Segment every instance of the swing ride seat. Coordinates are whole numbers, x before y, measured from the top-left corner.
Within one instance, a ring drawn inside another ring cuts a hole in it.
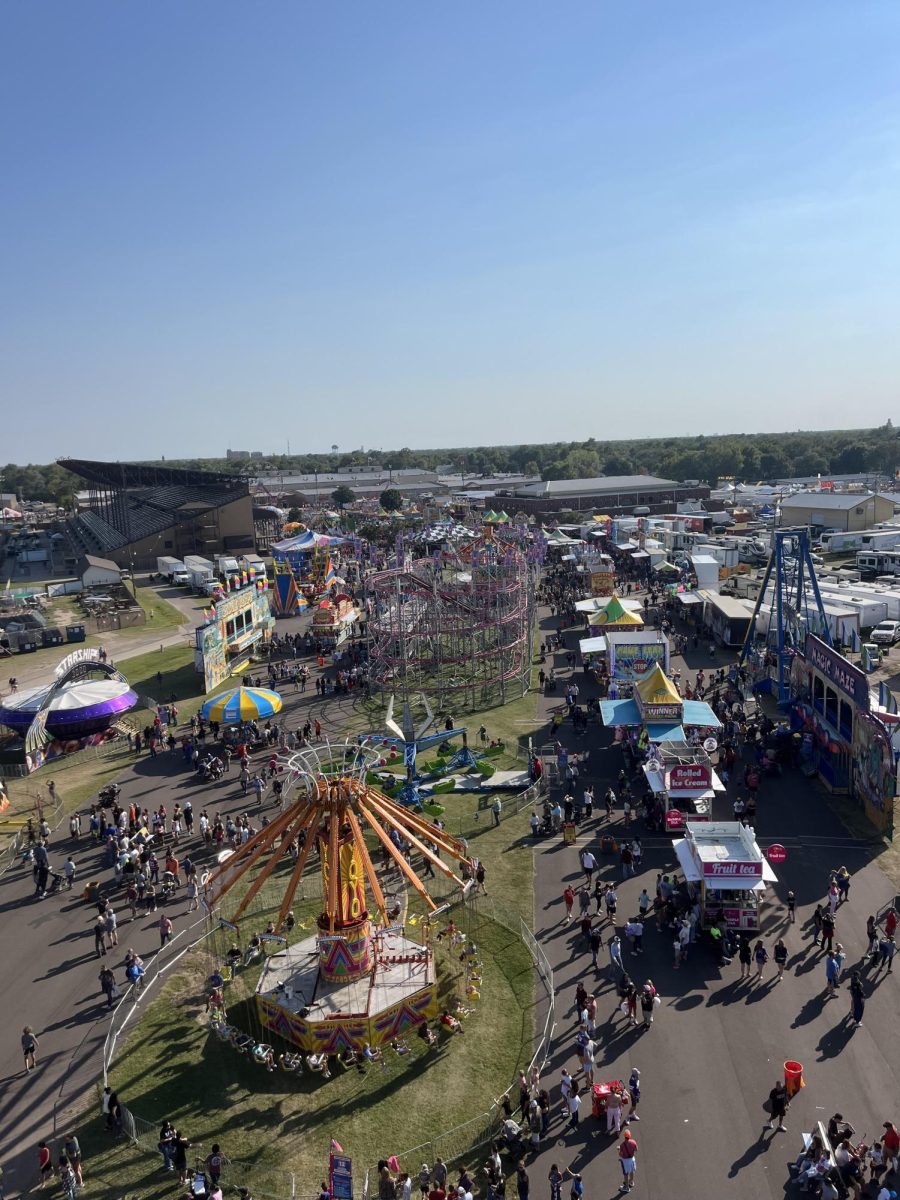
[[[289,1073],[302,1074],[304,1070],[303,1063],[303,1058],[301,1054],[283,1053],[278,1057],[278,1064],[281,1069]]]

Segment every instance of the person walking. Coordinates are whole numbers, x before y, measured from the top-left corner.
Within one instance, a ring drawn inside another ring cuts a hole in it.
[[[563,896],[566,914],[564,923],[568,924],[571,922],[573,905],[575,900],[575,892],[570,883],[564,890]]]
[[[614,1132],[618,1135],[621,1129],[622,1115],[622,1097],[617,1091],[611,1091],[607,1099],[606,1111],[607,1121],[606,1128],[608,1132]]]
[[[858,971],[852,971],[849,985],[850,999],[850,1017],[857,1027],[861,1027],[865,1004],[865,998],[864,987]]]
[[[502,805],[500,798],[497,795],[492,805],[492,817],[494,827],[499,827],[501,819]]]
[[[570,1122],[573,1127],[577,1128],[579,1124],[579,1111],[582,1103],[577,1084],[573,1080],[567,1101]],[[591,1080],[593,1072],[593,1064],[591,1060]]]
[[[657,992],[651,981],[647,980],[641,989],[640,1002],[642,1011],[644,1028],[648,1028],[653,1024],[654,1008],[657,1003]]]
[[[790,1099],[787,1092],[786,1086],[783,1080],[779,1080],[769,1094],[771,1118],[766,1125],[766,1129],[773,1129],[775,1120],[779,1121],[775,1132],[785,1131],[784,1119]]]
[[[838,983],[839,973],[839,967],[836,959],[833,953],[829,952],[826,962],[826,984],[827,998],[832,998],[835,994],[835,989]]]
[[[779,938],[775,945],[773,953],[774,959],[777,969],[776,983],[781,981],[787,961],[788,953],[786,945],[782,938]]]
[[[623,1175],[623,1190],[628,1191],[634,1189],[636,1169],[636,1156],[638,1149],[638,1145],[627,1125],[622,1131],[622,1140],[618,1148],[618,1156]]]
[[[31,1026],[29,1025],[24,1027],[21,1037],[21,1043],[24,1059],[26,1073],[36,1068],[36,1057],[35,1052],[39,1044]]]
[[[833,942],[835,931],[835,920],[832,914],[826,911],[822,916],[822,948],[827,950],[829,954],[832,952]]]
[[[99,973],[99,979],[101,990],[105,995],[108,1009],[113,1008],[114,998],[114,991],[116,987],[114,974],[109,966],[104,966]]]
[[[635,1121],[641,1120],[636,1111],[641,1097],[641,1071],[637,1068],[632,1068],[627,1085],[630,1098],[631,1108],[630,1120]]]
[[[79,1188],[83,1186],[82,1161],[82,1154],[79,1141],[74,1132],[70,1132],[66,1137],[64,1143],[64,1151],[69,1164],[74,1174],[77,1184]]]
[[[160,1129],[158,1144],[158,1148],[163,1158],[164,1168],[167,1171],[174,1171],[174,1166],[172,1159],[176,1131],[170,1120],[166,1119],[163,1123]]]
[[[764,945],[763,941],[759,938],[754,949],[754,958],[756,965],[756,978],[761,980],[765,965],[768,961],[768,953]]]
[[[739,960],[741,968],[740,973],[740,978],[749,977],[752,959],[752,951],[749,940],[745,934],[742,934],[739,945],[738,952]]]
[[[42,1140],[38,1145],[38,1154],[39,1186],[42,1190],[47,1182],[52,1180],[53,1172],[52,1156],[46,1142]]]
[[[172,922],[167,915],[163,914],[159,919],[160,951],[172,936],[173,928]]]
[[[795,911],[796,903],[795,892],[792,889],[788,891],[786,899],[786,904],[788,912],[788,918],[790,923],[795,923],[796,917]]]
[[[866,926],[866,930],[868,941],[867,954],[871,956],[876,949],[879,939],[878,930],[874,915],[870,914],[867,919]]]
[[[879,952],[878,971],[887,964],[887,973],[892,973],[892,962],[896,947],[893,939],[886,935],[880,940],[878,948]]]
[[[624,969],[622,961],[621,942],[619,935],[615,935],[610,939],[609,946],[609,952],[610,964],[613,978],[616,978],[620,972],[624,974]]]
[[[602,930],[599,925],[590,928],[589,938],[592,961],[592,966],[596,969],[598,966],[598,955],[602,947],[603,939]]]

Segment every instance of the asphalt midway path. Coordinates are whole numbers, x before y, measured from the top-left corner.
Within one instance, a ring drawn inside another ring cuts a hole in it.
[[[5,1200],[27,1192],[36,1182],[37,1141],[62,1138],[68,1132],[66,1113],[94,1098],[93,1089],[102,1072],[102,1051],[110,1016],[97,978],[101,967],[109,964],[124,987],[124,953],[131,946],[148,962],[159,947],[158,920],[164,910],[173,921],[174,935],[196,923],[196,934],[183,937],[186,942],[203,932],[202,909],[189,913],[183,887],[173,901],[131,921],[123,889],[115,889],[112,868],[103,865],[104,854],[84,836],[78,844],[68,837],[68,820],[50,839],[50,867],[59,871],[71,851],[78,871],[73,891],[36,899],[31,869],[18,862],[0,876],[0,1001],[4,1027],[0,1041],[0,1162]],[[203,785],[185,765],[180,749],[151,758],[144,753],[121,779],[121,804],[135,801],[151,810],[164,801],[170,816],[175,802],[191,799],[195,815],[194,838],[180,840],[178,859],[189,855],[200,867],[210,859],[196,831],[198,814],[205,807],[210,815],[257,811],[252,795],[242,796],[235,765],[221,782]],[[305,693],[296,692],[292,684],[283,684],[284,716],[288,729],[297,729],[308,719],[320,719],[324,737],[340,738],[359,700],[353,696],[316,696],[314,659],[303,659],[312,669]],[[110,895],[118,917],[118,945],[101,960],[95,955],[93,929],[98,909],[80,899],[85,882],[101,880],[104,896]],[[26,1024],[33,1027],[39,1042],[36,1071],[25,1074],[19,1036]],[[274,813],[271,789],[264,798],[263,812]],[[262,767],[266,760],[259,754],[254,761]]]
[[[784,1196],[788,1163],[800,1153],[801,1133],[839,1109],[870,1142],[896,1113],[900,1048],[894,1034],[900,1013],[894,975],[870,982],[863,1028],[850,1029],[846,985],[834,1000],[824,1000],[824,954],[812,948],[807,924],[814,905],[823,898],[829,870],[845,863],[853,874],[849,903],[839,909],[836,935],[847,951],[844,980],[865,951],[865,918],[890,901],[894,888],[870,860],[870,849],[850,839],[816,785],[792,772],[761,787],[757,831],[761,842],[783,841],[789,855],[763,913],[768,948],[782,932],[791,952],[785,979],[775,986],[771,960],[763,984],[740,982],[738,962],[719,970],[703,941],[692,948],[688,964],[674,971],[671,935],[648,922],[642,957],[624,955],[636,982],[651,977],[663,998],[650,1031],[629,1029],[618,1010],[607,966],[593,973],[574,926],[564,926],[562,888],[581,879],[577,850],[546,839],[536,845],[535,931],[556,973],[557,1023],[553,1049],[544,1075],[555,1106],[551,1129],[540,1152],[527,1161],[533,1195],[544,1195],[551,1162],[584,1172],[586,1200],[617,1195],[621,1180],[613,1135],[607,1135],[584,1104],[580,1128],[571,1131],[560,1113],[558,1082],[562,1066],[576,1069],[574,990],[579,977],[597,994],[600,1044],[595,1079],[626,1078],[634,1065],[642,1071],[641,1121],[632,1126],[639,1145],[635,1197],[727,1196],[747,1200]],[[83,844],[74,850],[79,873],[74,892],[35,900],[30,870],[17,865],[0,877],[0,1008],[5,1018],[0,1047],[0,1144],[6,1197],[14,1197],[34,1184],[37,1140],[65,1136],[67,1110],[90,1095],[99,1075],[108,1015],[97,979],[101,964],[94,954],[92,928],[96,910],[79,899],[85,880],[111,880],[98,851]],[[216,785],[198,785],[179,754],[142,757],[122,782],[123,799],[153,806],[191,798],[196,816],[205,805],[211,815],[246,810],[235,772]],[[587,758],[581,778],[593,781],[600,796],[623,762],[607,731],[593,727],[580,738],[565,724],[561,740]],[[317,699],[312,678],[304,695],[285,688],[285,715],[290,729],[317,715],[327,735],[341,736],[353,698]],[[641,887],[654,894],[656,872],[677,866],[669,839],[645,838],[643,874],[619,884],[619,931],[636,908]],[[787,1058],[802,1061],[807,1085],[789,1108],[786,1134],[766,1133],[764,1103]],[[122,982],[124,952],[131,945],[147,960],[158,947],[157,916],[146,914],[131,922],[118,892],[119,946],[107,957]],[[603,878],[619,880],[618,861],[600,854],[596,839],[609,826],[597,816],[582,829],[579,843],[595,847]],[[19,1039],[23,1025],[32,1024],[40,1040],[37,1071],[24,1074]],[[167,909],[177,932],[198,919],[180,895]],[[51,842],[51,865],[59,868],[73,844],[58,831]],[[797,924],[790,927],[781,901],[789,886],[797,895]],[[703,648],[680,664],[684,672],[711,665]],[[730,819],[733,790],[718,800],[715,816]],[[538,702],[545,719],[562,700],[561,691]],[[203,863],[198,837],[179,848]],[[558,673],[565,679],[564,654],[554,656]],[[612,833],[622,833],[621,812],[614,814]],[[590,686],[578,671],[582,701]],[[545,613],[542,631],[557,627]],[[570,631],[569,648],[577,648],[577,633]]]
[[[564,925],[563,888],[582,880],[577,847],[564,847],[558,839],[539,841],[535,856],[535,932],[554,970],[558,1004],[554,1047],[543,1076],[554,1104],[551,1128],[538,1155],[527,1162],[532,1194],[544,1195],[551,1163],[583,1172],[587,1200],[620,1194],[617,1137],[591,1116],[590,1095],[584,1097],[579,1128],[573,1129],[562,1114],[558,1087],[561,1069],[578,1070],[574,992],[579,978],[598,999],[598,1051],[595,1081],[627,1079],[633,1066],[641,1070],[640,1120],[630,1126],[639,1146],[634,1197],[728,1197],[737,1200],[785,1196],[789,1167],[802,1149],[801,1134],[839,1110],[871,1144],[885,1120],[897,1120],[900,1095],[900,1046],[894,1034],[900,1012],[895,974],[865,972],[868,994],[862,1028],[850,1026],[847,981],[864,956],[866,918],[893,900],[894,886],[870,860],[872,848],[854,840],[827,806],[823,791],[796,771],[763,779],[756,827],[759,843],[783,842],[789,852],[763,907],[762,932],[770,957],[761,982],[741,981],[738,961],[719,969],[705,939],[692,946],[688,963],[675,970],[672,933],[646,922],[643,955],[623,951],[624,966],[638,985],[650,977],[662,998],[650,1030],[630,1027],[619,1011],[606,950],[595,972],[576,923]],[[618,883],[617,933],[638,909],[638,897],[644,885],[653,898],[657,873],[679,869],[669,838],[644,836],[642,822],[631,822],[644,847],[642,873],[623,882],[617,855],[602,855],[597,839],[610,828],[601,803],[599,816],[579,827],[578,847],[591,844],[603,877]],[[829,872],[844,863],[853,874],[849,901],[838,909],[835,932],[847,955],[838,998],[825,1000],[824,952],[812,946],[811,913],[825,895]],[[587,756],[580,777],[594,783],[598,800],[610,783],[614,788],[624,758],[607,730],[592,726],[579,738],[566,722],[561,739],[570,750]],[[786,1134],[766,1131],[763,1105],[789,1058],[803,1063],[806,1084],[788,1109]],[[677,663],[685,679],[712,664],[703,644]],[[780,934],[790,950],[785,976],[777,985],[771,947]],[[728,820],[739,779],[717,798],[713,817]],[[797,922],[790,926],[783,900],[791,886],[797,897]],[[546,718],[564,700],[560,689],[539,702]],[[610,831],[620,841],[624,828],[621,809],[614,812]],[[564,651],[551,656],[559,677],[568,678]],[[582,703],[593,687],[576,669]],[[565,634],[569,649],[578,649],[575,630]],[[544,616],[541,636],[559,625]],[[604,918],[604,941],[614,931]]]

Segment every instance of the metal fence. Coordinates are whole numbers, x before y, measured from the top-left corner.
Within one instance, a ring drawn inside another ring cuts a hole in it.
[[[499,1103],[495,1101],[489,1110],[452,1129],[444,1131],[427,1141],[397,1153],[397,1157],[413,1175],[417,1163],[432,1162],[439,1156],[449,1165],[488,1144],[497,1135],[503,1116]],[[549,1055],[556,1021],[554,976],[548,960],[529,927],[518,914],[512,914],[492,902],[485,907],[485,897],[478,900],[480,912],[520,937],[531,957],[545,995],[539,1002],[540,1007],[546,1006],[533,1054],[526,1070],[527,1075],[534,1066],[542,1069]],[[372,1170],[367,1173],[362,1200],[368,1200],[369,1177],[377,1189],[377,1172]],[[504,1094],[508,1094],[517,1086],[514,1080]]]
[[[139,992],[132,985],[127,989],[112,1012],[103,1050],[102,1061],[104,1086],[108,1086],[109,1074],[120,1038],[133,1019],[137,1020],[154,993],[154,989],[183,957],[218,932],[217,925],[206,929],[207,919],[205,915],[180,932],[157,953],[146,968]],[[291,1172],[268,1169],[264,1166],[226,1159],[223,1177],[231,1187],[247,1187],[256,1197],[265,1197],[269,1200],[297,1200],[295,1177]],[[120,1100],[123,1133],[136,1145],[150,1154],[158,1154],[159,1132],[165,1115],[153,1119],[136,1114]]]
[[[34,818],[36,828],[40,819],[45,818],[52,831],[59,827],[64,815],[64,807],[61,798],[52,803],[46,796],[31,789],[17,788],[17,793],[12,803],[15,807],[6,810],[5,819],[17,819],[21,814],[21,819],[26,820],[29,815]],[[10,832],[0,847],[0,875],[14,864],[27,845],[27,827],[23,827]]]
[[[107,1086],[118,1043],[132,1020],[136,1021],[166,974],[190,952],[216,933],[217,927],[204,928],[208,919],[203,915],[192,925],[180,931],[153,959],[144,973],[140,993],[129,987],[113,1010],[103,1049],[103,1084]],[[549,1054],[556,1021],[554,976],[550,964],[527,924],[520,916],[497,905],[492,898],[482,896],[462,902],[479,917],[490,919],[520,938],[533,961],[542,995],[535,997],[543,1016],[527,1071],[534,1067],[543,1068]],[[428,1141],[403,1151],[397,1157],[410,1163],[434,1160],[438,1156],[450,1163],[489,1143],[496,1133],[502,1118],[502,1110],[496,1101],[490,1109],[451,1129],[443,1131]],[[298,1200],[294,1173],[269,1169],[262,1165],[228,1160],[223,1174],[230,1186],[248,1188],[256,1196],[272,1200]],[[150,1154],[158,1153],[159,1130],[163,1117],[151,1120],[135,1113],[121,1100],[123,1133],[136,1145]],[[363,1200],[367,1197],[369,1175],[367,1171],[363,1191]]]

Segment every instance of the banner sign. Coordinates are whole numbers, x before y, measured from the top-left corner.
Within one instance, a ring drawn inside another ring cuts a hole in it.
[[[712,882],[756,880],[761,879],[763,874],[762,861],[716,861],[714,862],[704,862],[703,867],[704,878]]]
[[[852,700],[857,707],[863,711],[869,711],[870,706],[869,685],[867,676],[860,668],[852,664],[837,651],[813,634],[808,634],[806,638],[804,654],[809,664],[839,691]]]
[[[351,1156],[331,1154],[329,1160],[329,1189],[333,1200],[352,1200],[352,1161]]]
[[[638,643],[610,643],[611,665],[612,677],[616,679],[640,679],[658,664],[665,673],[668,669],[668,644],[666,640]]]
[[[667,790],[671,792],[698,791],[705,791],[710,789],[712,785],[712,771],[709,765],[696,763],[698,764],[675,764],[668,773]]]

